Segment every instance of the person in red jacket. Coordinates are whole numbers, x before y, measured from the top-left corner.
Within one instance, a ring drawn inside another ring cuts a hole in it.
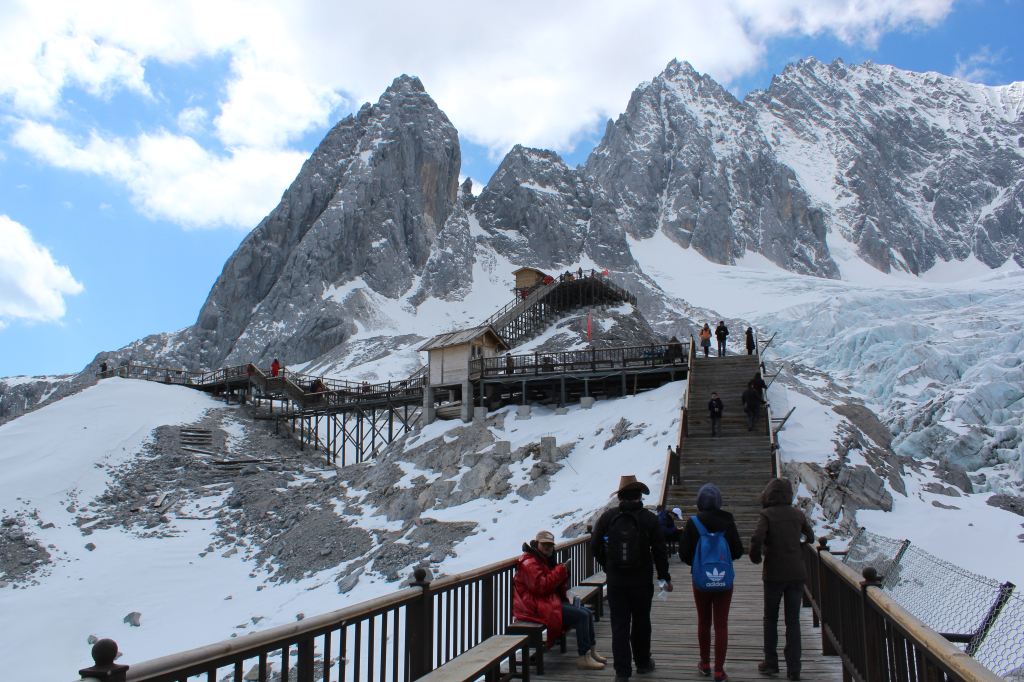
[[[276,377],[278,376],[281,368],[281,364],[276,357],[271,364],[271,376]]]
[[[593,614],[584,607],[568,603],[567,594],[569,576],[567,563],[557,563],[554,558],[555,546],[554,537],[551,532],[545,530],[537,533],[535,540],[523,545],[523,555],[518,559],[513,584],[513,619],[544,624],[547,628],[549,648],[569,627],[576,628],[578,651],[577,667],[586,670],[604,670],[606,659],[595,651],[595,640]]]

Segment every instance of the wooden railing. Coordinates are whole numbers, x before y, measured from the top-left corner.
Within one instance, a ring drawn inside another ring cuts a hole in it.
[[[805,544],[804,557],[808,578],[805,587],[805,595],[811,603],[816,621],[820,622],[823,654],[841,656],[845,678],[857,682],[908,682],[955,681],[996,682],[1001,679],[940,634],[928,627],[881,590],[882,578],[873,567],[867,567],[860,575],[832,555],[823,538],[817,548]]]
[[[200,674],[208,680],[240,680],[256,665],[258,682],[271,680],[267,664],[274,664],[273,675],[294,682],[336,682],[350,680],[373,682],[411,682],[495,634],[503,634],[512,620],[512,586],[517,556],[478,569],[430,581],[423,569],[417,569],[409,588],[336,611],[256,633],[128,666],[114,663],[118,646],[110,640],[102,640],[93,648],[97,666],[80,671],[81,678],[136,682],[179,682]],[[570,586],[575,586],[598,570],[590,547],[590,534],[556,546],[556,562],[569,561]]]
[[[607,371],[612,372],[630,368],[673,366],[684,369],[689,366],[685,359],[682,343],[674,344],[663,344],[556,352],[540,352],[526,355],[498,356],[470,360],[470,376],[474,379],[500,377],[521,377],[527,375],[558,375],[584,372]],[[511,358],[511,371],[508,363]]]

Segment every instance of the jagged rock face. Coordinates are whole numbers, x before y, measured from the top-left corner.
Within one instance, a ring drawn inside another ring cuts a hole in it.
[[[993,268],[1011,258],[1024,266],[1024,82],[1001,87],[979,86],[935,73],[916,73],[870,63],[852,66],[836,61],[827,65],[809,58],[786,68],[765,91],[751,94],[746,101],[756,110],[761,126],[779,158],[795,170],[802,186],[830,213],[833,226],[856,247],[859,256],[882,271],[904,270],[919,274],[941,260],[962,260],[973,254]]]
[[[826,224],[820,211],[813,209],[791,170],[779,162],[759,128],[753,109],[738,101],[710,77],[698,75],[689,65],[673,61],[662,74],[635,90],[625,113],[609,125],[602,141],[587,160],[583,172],[598,187],[602,202],[614,207],[615,218],[629,235],[643,240],[662,230],[682,247],[692,247],[708,259],[721,263],[733,263],[748,250],[761,253],[777,264],[792,271],[834,277],[839,273],[825,245]]]
[[[488,236],[489,245],[512,261],[543,268],[555,268],[579,262],[584,253],[601,264],[619,268],[628,267],[632,262],[622,230],[591,229],[591,219],[594,200],[591,189],[575,170],[569,169],[558,155],[550,151],[527,148],[517,144],[506,156],[476,202],[474,208],[476,218]]]
[[[196,327],[199,339],[198,364],[208,366],[281,356],[291,362],[308,360],[339,344],[354,332],[362,311],[358,293],[345,290],[345,285],[360,279],[370,288],[387,297],[398,297],[407,291],[434,253],[437,239],[456,202],[461,157],[456,130],[424,90],[418,79],[405,76],[396,79],[375,106],[367,105],[335,126],[326,136],[271,214],[251,233],[227,263],[200,314]]]

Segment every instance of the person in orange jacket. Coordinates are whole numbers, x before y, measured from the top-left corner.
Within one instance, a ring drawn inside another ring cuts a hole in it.
[[[523,545],[523,555],[518,559],[513,584],[513,618],[519,620],[544,624],[547,628],[549,648],[567,629],[566,625],[575,628],[579,655],[577,668],[587,670],[604,670],[606,659],[595,651],[594,615],[587,608],[569,603],[567,597],[569,575],[567,563],[557,563],[554,556],[555,548],[554,535],[549,531],[541,530],[533,541]]]

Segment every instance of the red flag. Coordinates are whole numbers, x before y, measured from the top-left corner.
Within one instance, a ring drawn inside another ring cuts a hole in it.
[[[587,331],[588,342],[590,342],[592,337],[592,323],[591,314],[588,310]]]
[[[607,269],[602,270],[602,276],[608,276],[609,274],[609,270]]]

